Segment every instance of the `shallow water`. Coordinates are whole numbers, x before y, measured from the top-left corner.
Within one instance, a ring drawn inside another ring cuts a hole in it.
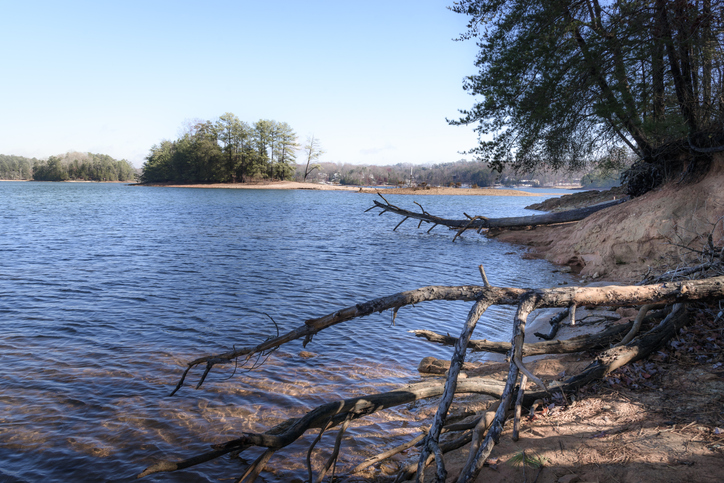
[[[187,385],[173,398],[167,397],[189,360],[204,354],[255,344],[277,332],[270,318],[285,332],[312,318],[370,299],[427,285],[481,284],[477,266],[484,263],[490,282],[500,286],[545,287],[568,279],[542,260],[521,260],[522,249],[470,234],[451,244],[451,232],[439,226],[429,234],[410,220],[393,232],[398,217],[362,212],[372,205],[372,196],[350,192],[148,188],[117,184],[0,182],[0,481],[130,481],[156,458],[181,458],[209,449],[209,444],[233,438],[239,431],[261,431],[328,400],[384,390],[416,379],[418,361],[426,355],[449,358],[451,350],[424,343],[407,332],[420,327],[457,335],[471,304],[432,302],[400,310],[394,327],[388,312],[340,324],[317,335],[307,349],[318,357],[301,358],[302,342],[288,343],[253,372],[218,365],[199,391]],[[402,407],[366,419],[350,430],[338,473],[387,443],[382,434],[410,434],[419,423],[411,409]],[[489,216],[516,216],[535,213],[522,208],[547,197],[426,196],[419,200],[427,211],[440,216],[460,218],[463,212]],[[149,477],[145,481],[212,481],[239,476],[258,453],[252,451],[242,459],[225,458],[176,473]],[[307,447],[298,443],[270,461],[279,470],[263,475],[265,481],[285,481],[307,475],[301,463]],[[509,340],[511,310],[491,307],[473,337]],[[393,196],[390,202],[416,210],[411,196]]]

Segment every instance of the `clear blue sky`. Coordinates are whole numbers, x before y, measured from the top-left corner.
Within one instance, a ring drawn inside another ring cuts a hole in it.
[[[444,118],[456,118],[458,109],[472,107],[473,99],[462,90],[462,78],[475,72],[475,43],[451,40],[464,30],[466,18],[445,9],[453,0],[323,1],[304,0],[250,1],[66,1],[0,0],[1,97],[0,154],[14,154],[41,158],[73,150],[106,154],[127,159],[140,168],[151,146],[164,139],[176,139],[185,119],[214,119],[228,111],[250,124],[261,118],[289,122],[302,141],[313,132],[327,152],[321,160],[360,164],[431,163],[455,161],[465,156],[458,153],[478,143],[471,127],[448,126]]]

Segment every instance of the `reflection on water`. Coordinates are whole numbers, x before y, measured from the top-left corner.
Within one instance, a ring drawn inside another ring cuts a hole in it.
[[[450,232],[440,226],[428,234],[409,221],[393,233],[395,218],[362,212],[372,204],[372,195],[344,192],[277,191],[142,188],[111,184],[0,183],[0,362],[0,481],[130,481],[155,458],[187,456],[246,431],[261,431],[330,400],[386,390],[418,378],[415,367],[423,356],[449,357],[450,350],[417,341],[407,330],[424,328],[457,334],[470,306],[465,303],[429,303],[399,310],[394,327],[389,313],[377,314],[336,326],[317,335],[307,349],[317,357],[300,358],[301,341],[291,343],[274,353],[261,368],[252,372],[218,365],[200,390],[186,386],[173,398],[167,397],[188,361],[200,355],[258,343],[276,332],[268,313],[284,332],[312,318],[373,298],[426,285],[480,284],[477,265],[484,263],[490,282],[502,286],[552,286],[564,278],[543,261],[520,260],[521,249],[469,234],[452,244]],[[402,406],[360,421],[346,438],[339,468],[350,467],[387,440],[380,436],[412,434],[427,414],[420,409]],[[529,215],[522,207],[545,197],[424,196],[425,210],[444,217],[461,217],[462,211],[489,216]],[[251,451],[240,459],[225,459],[173,474],[148,477],[147,481],[213,481],[239,475],[258,453]],[[302,464],[307,446],[298,443],[273,460],[278,470],[264,475],[265,481],[285,481],[306,474]],[[511,310],[492,307],[474,337],[508,340]],[[413,208],[413,198],[400,196],[390,201]]]

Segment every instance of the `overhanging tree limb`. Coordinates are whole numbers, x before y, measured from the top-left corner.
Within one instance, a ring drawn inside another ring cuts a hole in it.
[[[441,300],[475,301],[488,296],[494,305],[515,305],[527,291],[526,289],[476,286],[467,284],[466,286],[430,286],[375,299],[331,313],[319,318],[306,320],[304,324],[278,337],[273,338],[255,346],[239,348],[229,352],[201,357],[189,362],[180,380],[171,395],[175,394],[182,386],[189,371],[199,365],[206,364],[205,371],[196,387],[199,388],[214,365],[228,363],[242,357],[246,361],[255,354],[262,353],[289,342],[303,338],[305,345],[311,341],[313,335],[321,330],[343,322],[375,313],[428,301]],[[681,300],[697,300],[717,295],[721,298],[724,284],[724,277],[716,277],[704,280],[676,282],[632,287],[574,287],[543,289],[536,291],[543,296],[540,307],[569,307],[573,305],[620,305],[665,302],[671,303]]]
[[[238,348],[228,352],[200,357],[188,363],[186,369],[171,395],[175,394],[182,386],[190,370],[195,367],[204,364],[206,368],[196,387],[200,387],[214,365],[228,363],[243,357],[245,362],[255,354],[262,353],[273,349],[291,341],[304,338],[304,345],[311,342],[313,335],[322,330],[337,324],[356,318],[391,309],[395,310],[401,307],[428,301],[443,300],[474,301],[486,294],[491,294],[495,299],[497,303],[508,304],[513,303],[524,293],[526,289],[489,287],[484,287],[473,285],[447,287],[443,286],[430,286],[375,299],[339,310],[321,317],[304,321],[304,324],[278,337],[273,338],[254,346]]]

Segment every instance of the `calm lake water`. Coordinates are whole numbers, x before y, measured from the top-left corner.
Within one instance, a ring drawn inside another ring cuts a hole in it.
[[[306,320],[370,299],[427,285],[481,284],[478,265],[483,263],[491,283],[498,286],[549,287],[569,279],[542,260],[521,260],[522,249],[469,233],[451,244],[452,232],[439,226],[429,235],[410,220],[393,233],[398,217],[363,211],[372,205],[373,196],[351,192],[150,188],[117,184],[0,182],[0,482],[130,481],[156,458],[181,458],[209,450],[210,444],[233,438],[239,431],[261,431],[329,400],[376,392],[419,379],[416,368],[422,356],[450,357],[451,350],[417,340],[408,330],[424,328],[457,335],[471,305],[466,303],[431,303],[400,309],[394,327],[389,312],[351,321],[319,333],[306,348],[318,357],[300,358],[301,340],[284,346],[253,372],[218,365],[199,391],[187,385],[175,397],[168,397],[189,359],[256,343],[277,333],[267,314],[286,332]],[[419,425],[413,408],[400,407],[361,421],[345,440],[337,474],[391,443],[382,436],[412,434]],[[429,213],[462,219],[462,212],[490,216],[515,216],[535,213],[522,207],[549,197],[389,196],[391,202],[414,210],[418,200]],[[218,481],[239,476],[259,452],[250,451],[239,458],[225,458],[180,472],[149,477],[143,481]],[[273,457],[263,481],[287,481],[307,475],[302,462],[309,439]],[[490,308],[474,337],[509,341],[511,310]],[[325,461],[333,440],[322,439],[318,461]],[[189,376],[195,384],[200,371]]]

